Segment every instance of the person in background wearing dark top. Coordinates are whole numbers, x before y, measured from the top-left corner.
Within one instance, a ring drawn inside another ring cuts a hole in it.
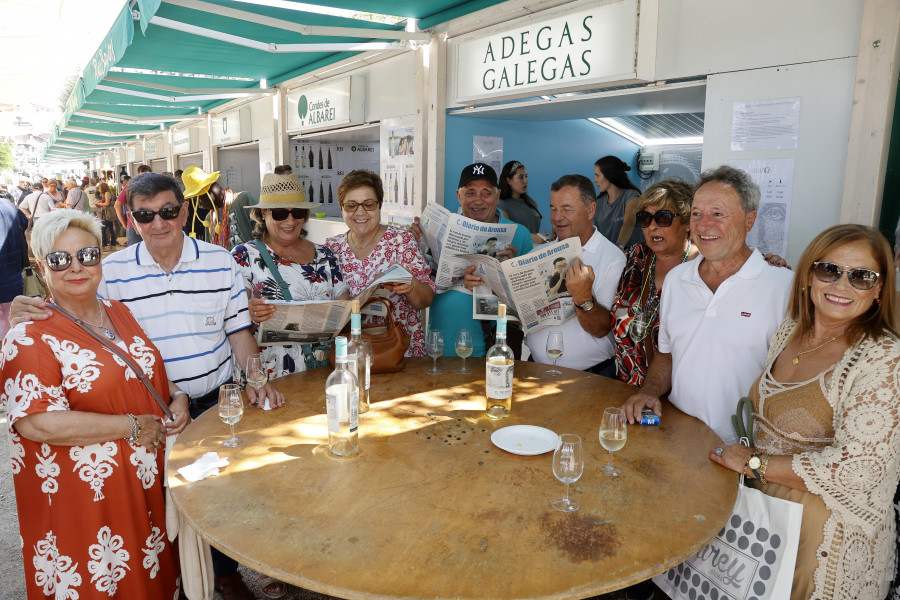
[[[115,209],[118,219],[126,230],[126,245],[131,246],[141,241],[141,238],[134,226],[130,211],[127,210],[126,201],[126,191],[127,181],[131,180],[127,175],[123,175],[122,180],[122,189],[115,202]],[[138,167],[138,175],[145,173],[152,172],[152,170],[147,164],[143,164]]]
[[[631,182],[626,173],[631,167],[614,156],[606,156],[596,161],[594,171],[594,182],[598,191],[596,213],[594,219],[595,226],[607,239],[623,249],[644,241],[644,234],[635,221],[640,190]]]
[[[550,277],[548,281],[548,288],[551,294],[558,295],[567,294],[567,290],[565,281],[565,277],[568,267],[567,261],[564,257],[560,257],[553,261],[553,264],[555,271]]]
[[[0,202],[0,255],[3,259],[0,263],[0,340],[2,340],[9,328],[9,312],[11,303],[15,296],[23,293],[22,266],[23,262],[22,251],[23,233],[28,225],[28,220],[24,213],[16,208],[11,202]]]
[[[530,233],[534,244],[543,244],[546,240],[539,235],[542,217],[535,200],[527,195],[528,178],[525,166],[520,161],[510,161],[505,164],[499,176],[499,187],[500,193],[499,207],[502,213],[510,220],[526,227]]]
[[[183,169],[176,169],[173,174],[177,184],[183,193],[185,189],[185,185],[182,180]]]

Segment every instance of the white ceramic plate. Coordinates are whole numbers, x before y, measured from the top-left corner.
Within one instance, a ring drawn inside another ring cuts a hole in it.
[[[494,432],[491,436],[491,441],[498,447],[510,453],[521,455],[537,455],[552,451],[556,448],[558,438],[557,434],[547,428],[529,425],[515,425],[502,428]]]

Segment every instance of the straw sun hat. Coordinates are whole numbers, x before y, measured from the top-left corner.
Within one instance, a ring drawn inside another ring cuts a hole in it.
[[[264,175],[258,204],[243,207],[249,210],[255,208],[266,210],[281,208],[291,208],[312,209],[324,206],[320,203],[307,202],[303,186],[297,174],[279,175],[269,173]]]

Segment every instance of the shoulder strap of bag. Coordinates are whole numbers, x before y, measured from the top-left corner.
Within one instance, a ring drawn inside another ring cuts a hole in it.
[[[83,330],[113,352],[126,363],[139,378],[159,405],[169,420],[174,420],[174,416],[171,411],[158,392],[149,381],[142,370],[136,365],[132,359],[117,346],[105,339],[95,332],[83,326],[70,314],[60,307],[52,303],[48,302],[47,307],[57,312],[71,320]]]
[[[753,406],[751,400],[745,396],[738,401],[736,412],[732,417],[733,426],[739,438],[746,438],[751,441],[753,440],[754,421]]]
[[[285,300],[291,301],[292,297],[289,291],[289,286],[283,279],[280,274],[269,253],[267,248],[263,242],[259,240],[252,240],[258,250],[266,265],[280,289]]]

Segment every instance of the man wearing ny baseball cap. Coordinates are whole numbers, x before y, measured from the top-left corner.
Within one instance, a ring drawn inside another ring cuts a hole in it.
[[[456,194],[464,216],[481,222],[506,224],[516,226],[516,230],[512,243],[497,252],[496,257],[502,261],[530,252],[534,247],[529,231],[524,227],[504,218],[498,209],[499,195],[496,171],[490,166],[483,163],[475,163],[465,167],[461,173]],[[478,332],[482,331],[482,323],[492,323],[479,321],[472,317],[472,296],[455,290],[436,295],[431,307],[429,328],[439,329],[452,339],[458,329],[467,328],[474,333],[473,356],[484,356],[486,350],[485,341]],[[445,347],[445,355],[455,356],[455,347],[448,343]]]

